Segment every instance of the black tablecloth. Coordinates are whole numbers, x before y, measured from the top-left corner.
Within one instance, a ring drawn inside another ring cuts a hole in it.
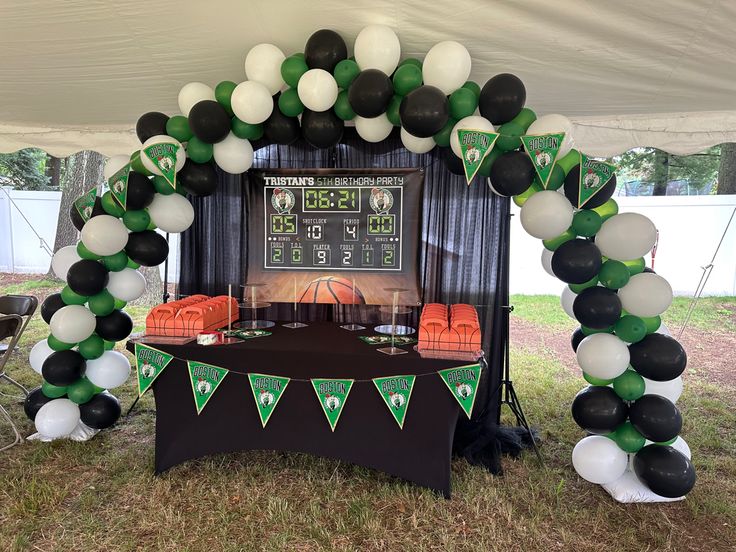
[[[469,363],[461,361],[423,359],[408,345],[409,354],[390,356],[377,352],[377,347],[365,343],[357,336],[375,334],[372,329],[351,333],[332,323],[312,323],[307,327],[295,330],[278,326],[271,329],[273,335],[249,340],[237,344],[205,347],[193,343],[185,345],[150,345],[177,357],[153,384],[156,406],[156,434],[155,471],[160,473],[186,460],[217,453],[247,450],[299,451],[337,459],[380,470],[441,492],[447,498],[450,494],[450,468],[453,440],[458,417],[464,414],[436,371]],[[330,428],[310,381],[291,381],[266,426],[262,427],[247,377],[231,374],[224,379],[201,414],[197,415],[185,361],[180,359],[201,361],[242,373],[263,373],[294,378],[337,378],[362,380],[391,375],[430,374],[416,379],[402,431],[394,419],[371,381],[355,382],[334,433]],[[487,385],[488,378],[485,369],[480,385]],[[486,395],[479,388],[478,397]]]

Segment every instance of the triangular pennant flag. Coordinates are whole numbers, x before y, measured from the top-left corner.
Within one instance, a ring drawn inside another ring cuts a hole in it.
[[[200,414],[223,380],[227,375],[229,371],[227,369],[200,362],[192,361],[187,361],[197,413]]]
[[[603,162],[595,160],[581,153],[580,156],[580,176],[579,183],[578,204],[576,207],[581,208],[607,184],[614,174],[615,168],[613,165]]]
[[[172,355],[148,346],[137,343],[135,345],[135,356],[139,397],[143,395],[152,385],[157,378],[174,358]]]
[[[97,195],[98,186],[95,186],[74,201],[74,206],[85,223],[91,218]]]
[[[352,379],[312,379],[311,381],[321,406],[326,416],[332,430],[334,431],[348,397],[350,391],[354,382]]]
[[[131,165],[129,162],[108,179],[108,186],[112,196],[116,201],[124,210],[127,209],[127,198],[128,180],[131,169]]]
[[[500,134],[486,131],[467,129],[458,129],[458,136],[466,179],[469,186],[479,169],[484,159],[490,152]]]
[[[277,405],[291,378],[270,375],[249,373],[248,376],[253,394],[262,424],[264,428]]]
[[[400,375],[373,379],[374,384],[400,428],[403,428],[404,421],[408,408],[411,395],[416,377],[415,375]]]
[[[142,150],[142,154],[152,161],[155,166],[159,169],[166,180],[174,190],[176,187],[176,171],[177,153],[179,149],[179,145],[173,143],[165,142],[150,145]]]
[[[481,373],[481,366],[478,364],[469,365],[451,368],[443,370],[437,372],[440,376],[448,388],[465,412],[468,418],[471,417]]]
[[[565,136],[565,133],[552,133],[541,135],[531,135],[521,136],[521,140],[526,151],[531,160],[544,189],[546,189],[553,169],[557,159],[557,156]]]

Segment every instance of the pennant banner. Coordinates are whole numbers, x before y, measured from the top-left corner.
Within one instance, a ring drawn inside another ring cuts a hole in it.
[[[446,369],[437,372],[469,418],[471,417],[482,367],[478,364],[469,365]]]
[[[490,152],[499,136],[499,134],[480,130],[462,129],[458,129],[458,136],[466,179],[469,186],[474,177],[477,173],[484,159]]]
[[[592,159],[581,153],[580,156],[580,175],[579,184],[578,203],[577,207],[581,208],[606,185],[613,176],[616,168],[610,164]]]
[[[199,362],[187,361],[197,413],[200,414],[221,383],[228,373],[227,369]]]
[[[338,422],[350,391],[354,382],[352,379],[312,379],[311,381],[321,406],[325,414],[333,432]]]
[[[521,140],[526,151],[532,162],[544,189],[547,189],[549,179],[557,159],[557,156],[565,136],[565,133],[553,133],[542,135],[533,135],[521,136]]]
[[[74,201],[74,206],[85,223],[91,218],[97,195],[98,186],[95,186]]]
[[[264,428],[277,405],[291,378],[260,374],[253,374],[249,373],[248,376],[253,394],[262,424]]]
[[[135,356],[139,397],[143,395],[152,385],[156,379],[163,371],[173,359],[173,355],[163,352],[148,346],[137,343],[135,345]]]
[[[108,180],[108,186],[112,196],[121,207],[126,211],[127,199],[128,180],[131,169],[131,164],[129,163],[124,166],[111,177]]]
[[[179,149],[179,145],[172,143],[161,143],[153,144],[143,149],[142,152],[159,169],[166,180],[174,190],[176,187],[176,171],[177,153]]]
[[[403,375],[397,376],[378,378],[372,380],[392,415],[402,430],[404,421],[407,412],[416,375]]]

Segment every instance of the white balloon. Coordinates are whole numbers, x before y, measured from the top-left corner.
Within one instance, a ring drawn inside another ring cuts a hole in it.
[[[285,59],[285,55],[279,48],[272,44],[266,43],[255,45],[248,53],[245,60],[245,72],[248,80],[258,82],[267,87],[272,95],[276,94],[284,85],[284,81],[281,75],[281,65]]]
[[[457,130],[462,129],[479,130],[481,131],[494,132],[494,128],[491,122],[481,116],[472,115],[459,120],[452,129],[450,140],[450,146],[454,154],[462,159],[462,152],[460,146]]]
[[[96,317],[92,312],[83,306],[79,305],[68,305],[58,310],[52,317],[49,324],[51,333],[55,338],[65,343],[75,344],[87,339],[95,331],[96,321]]]
[[[361,30],[356,38],[354,45],[355,60],[361,70],[372,69],[378,69],[390,76],[396,68],[400,59],[401,49],[399,38],[391,28],[384,25],[369,25]]]
[[[177,145],[175,169],[176,172],[180,171],[183,167],[186,160],[186,154],[185,149],[179,141],[167,135],[156,135],[145,141],[141,149],[140,157],[144,167],[154,174],[160,176],[164,174],[161,170],[148,156],[143,153],[143,149],[156,144],[172,144]]]
[[[137,270],[130,268],[124,268],[123,270],[109,273],[109,278],[107,286],[108,292],[115,298],[127,302],[133,301],[139,298],[144,294],[146,287],[145,277]],[[163,196],[166,197],[172,197],[180,194],[172,194],[172,196]]]
[[[82,259],[77,252],[76,246],[70,245],[59,249],[53,256],[51,262],[51,267],[55,275],[60,279],[66,281],[67,272],[71,266]],[[127,234],[126,236],[126,243],[127,241]]]
[[[130,375],[130,364],[126,357],[121,353],[116,351],[105,351],[102,356],[96,359],[86,361],[86,367],[85,376],[95,385],[104,389],[112,389],[125,383]]]
[[[213,146],[213,153],[215,161],[220,168],[227,173],[236,174],[240,174],[246,171],[252,166],[254,155],[253,149],[249,140],[239,138],[230,132],[226,138]]]
[[[541,254],[541,262],[542,266],[547,273],[551,276],[556,277],[556,276],[552,270],[551,264],[551,260],[554,252],[547,249],[548,248],[543,248]]]
[[[178,103],[180,111],[184,116],[188,116],[191,109],[196,103],[205,100],[216,100],[214,90],[206,84],[199,82],[191,82],[182,87],[178,95]]]
[[[379,142],[388,137],[394,127],[385,113],[384,113],[374,118],[364,118],[357,115],[354,119],[356,130],[363,140],[373,143]]]
[[[561,158],[571,151],[574,146],[573,131],[573,124],[567,117],[557,114],[548,114],[538,118],[530,125],[525,134],[530,135],[538,135],[564,132],[565,136],[557,155],[557,159]]]
[[[37,431],[45,438],[53,439],[67,436],[75,429],[80,419],[80,411],[78,405],[66,398],[59,398],[48,402],[41,407],[37,413],[35,419],[35,426]]]
[[[154,199],[147,209],[153,223],[164,232],[175,233],[183,232],[190,227],[194,220],[194,209],[187,199],[179,194],[163,195],[156,193]]]
[[[527,233],[539,239],[552,239],[566,231],[571,225],[574,213],[573,207],[564,195],[551,190],[543,190],[534,194],[525,201],[520,212],[520,221],[522,226]]]
[[[297,90],[299,98],[306,108],[316,112],[322,112],[328,110],[334,105],[338,95],[338,86],[333,76],[328,72],[322,69],[310,69],[301,76],[298,83]]]
[[[656,333],[671,336],[671,332],[670,331],[664,322],[661,322],[659,328],[654,332]]]
[[[409,133],[402,126],[400,133],[401,140],[405,148],[411,152],[418,154],[426,153],[432,150],[436,145],[436,143],[432,137],[424,138],[417,137]]]
[[[128,240],[128,231],[121,220],[110,215],[100,215],[90,219],[83,227],[81,233],[81,240],[86,248],[94,254],[104,256],[112,255],[124,249]]]
[[[237,85],[231,96],[231,107],[235,115],[241,120],[250,124],[259,124],[265,121],[271,114],[273,110],[273,100],[269,89],[264,85],[258,82],[252,81],[246,81]]]
[[[29,354],[29,363],[33,370],[39,374],[42,374],[42,367],[44,362],[49,356],[55,352],[54,350],[50,348],[46,339],[43,339],[34,345]]]
[[[680,452],[689,459],[691,459],[691,449],[687,443],[682,437],[678,436],[674,442],[669,446],[671,446]]]
[[[592,483],[601,484],[611,483],[621,477],[627,469],[628,461],[628,455],[612,440],[605,436],[593,435],[581,439],[573,449],[572,460],[574,468],[580,477]]]
[[[625,261],[640,258],[647,254],[655,244],[657,235],[656,228],[650,219],[638,213],[621,213],[611,217],[604,222],[595,238],[595,243],[603,255],[614,260]]]
[[[563,289],[560,300],[562,308],[571,319],[576,320],[573,310],[573,305],[574,301],[577,296],[570,288],[566,285]]]
[[[683,377],[679,376],[672,380],[660,382],[644,378],[645,386],[645,395],[659,395],[664,397],[674,403],[679,399],[684,389]]]
[[[673,297],[673,290],[665,278],[653,273],[641,273],[632,276],[627,284],[619,290],[618,294],[624,309],[634,316],[645,317],[651,317],[660,315],[671,305]]]
[[[630,359],[629,349],[624,341],[614,335],[606,333],[597,333],[586,337],[580,342],[576,353],[578,363],[583,372],[600,379],[613,379],[624,373],[628,367]]]
[[[433,46],[426,55],[422,67],[423,81],[425,85],[435,86],[448,95],[460,88],[467,81],[471,71],[471,56],[463,45],[454,41],[443,41]]]
[[[126,165],[130,160],[130,156],[122,155],[118,155],[108,158],[106,161],[103,173],[105,180],[109,179],[116,173]]]

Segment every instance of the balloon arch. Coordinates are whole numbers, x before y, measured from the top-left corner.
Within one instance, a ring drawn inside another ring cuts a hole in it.
[[[126,382],[131,368],[124,355],[113,350],[116,342],[127,338],[134,325],[122,308],[143,294],[146,282],[137,268],[161,264],[168,256],[168,243],[155,229],[181,233],[193,223],[194,211],[185,195],[204,196],[214,193],[217,183],[214,163],[227,173],[247,172],[253,162],[252,140],[287,145],[302,137],[315,148],[333,147],[341,141],[346,121],[353,121],[358,134],[367,142],[381,142],[398,126],[403,145],[411,152],[425,153],[436,147],[449,148],[448,169],[463,174],[463,148],[458,137],[463,129],[494,135],[495,143],[476,168],[496,194],[510,196],[521,208],[521,224],[528,233],[543,241],[542,263],[548,272],[568,284],[562,295],[562,307],[582,325],[572,335],[572,345],[588,386],[573,399],[572,417],[589,434],[577,443],[571,457],[578,475],[594,483],[611,486],[626,479],[663,497],[682,497],[693,487],[695,475],[685,442],[678,436],[683,421],[675,403],[681,392],[686,356],[682,346],[666,332],[660,318],[673,299],[667,280],[645,268],[643,257],[655,246],[656,230],[650,219],[635,213],[620,214],[612,197],[616,184],[613,168],[574,150],[572,125],[564,115],[539,116],[524,106],[526,94],[522,81],[512,74],[498,74],[481,86],[468,80],[472,59],[464,46],[454,41],[439,42],[429,50],[423,62],[412,58],[400,61],[400,40],[390,28],[372,24],[358,34],[351,59],[344,41],[334,30],[318,30],[308,39],[304,52],[286,57],[276,45],[262,43],[252,48],[245,59],[246,82],[223,81],[213,89],[197,81],[183,86],[177,99],[182,114],[170,117],[156,111],[142,115],[135,128],[143,147],[129,156],[113,156],[106,165],[107,190],[99,197],[95,188],[75,202],[70,215],[82,238],[78,245],[60,249],[52,258],[53,271],[68,285],[44,301],[41,314],[50,327],[50,336],[33,347],[29,363],[45,380],[28,398],[24,407],[42,438],[82,437],[115,424],[121,412],[118,400],[108,391]]]

